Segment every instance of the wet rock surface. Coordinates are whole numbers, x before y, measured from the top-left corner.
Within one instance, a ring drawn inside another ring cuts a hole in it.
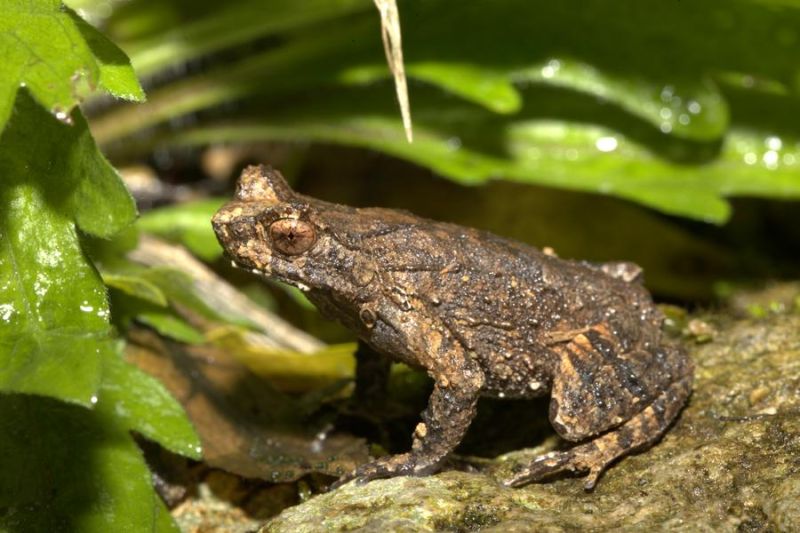
[[[523,462],[557,444],[549,440],[539,447],[507,454],[476,472],[447,471],[430,477],[380,480],[363,485],[351,484],[288,509],[266,524],[261,532],[347,531],[517,531],[626,530],[649,531],[655,528],[684,531],[800,531],[800,314],[792,312],[755,318],[736,319],[718,314],[700,317],[714,334],[687,343],[696,366],[695,390],[689,404],[669,433],[654,448],[623,459],[603,476],[594,492],[584,492],[582,478],[562,478],[517,489],[502,488],[497,482],[518,462]]]

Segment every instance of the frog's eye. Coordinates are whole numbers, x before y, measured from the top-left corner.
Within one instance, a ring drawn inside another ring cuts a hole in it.
[[[316,240],[316,232],[314,227],[309,223],[301,220],[287,218],[274,221],[269,227],[269,232],[274,248],[280,252],[287,255],[298,255],[304,253],[312,247]]]

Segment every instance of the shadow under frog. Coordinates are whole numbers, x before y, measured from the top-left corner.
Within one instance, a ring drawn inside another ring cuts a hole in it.
[[[597,264],[565,260],[520,243],[473,229],[424,219],[402,211],[377,208],[359,209],[325,202],[293,192],[278,171],[260,165],[244,169],[234,198],[213,217],[213,227],[228,256],[243,269],[299,287],[325,316],[340,321],[376,352],[427,371],[435,385],[414,434],[410,452],[379,458],[343,477],[340,481],[435,473],[448,454],[458,445],[475,415],[478,397],[529,398],[550,394],[549,419],[562,438],[579,443],[572,448],[541,455],[504,482],[513,487],[564,471],[589,473],[585,486],[591,489],[604,469],[617,458],[655,442],[675,419],[691,392],[692,365],[682,347],[665,341],[661,332],[663,317],[641,283],[641,268],[628,262]],[[379,359],[358,358],[357,376],[389,374],[363,371],[367,365],[389,365]]]

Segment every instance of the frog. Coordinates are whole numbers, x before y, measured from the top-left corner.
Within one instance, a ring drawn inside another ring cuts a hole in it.
[[[626,261],[599,263],[559,258],[550,248],[541,249],[484,231],[420,217],[406,211],[384,208],[356,208],[321,200],[293,191],[279,171],[263,164],[244,168],[236,186],[235,197],[214,215],[211,223],[221,246],[234,265],[260,276],[298,287],[323,315],[344,324],[367,349],[356,353],[356,382],[376,376],[385,381],[388,366],[397,361],[428,372],[434,387],[413,433],[410,451],[376,458],[341,476],[338,484],[399,476],[421,476],[436,473],[461,441],[476,414],[479,397],[526,399],[549,395],[548,418],[554,430],[568,446],[544,453],[516,466],[500,483],[512,488],[565,475],[585,475],[584,488],[592,490],[603,472],[616,460],[654,445],[669,429],[690,397],[694,367],[683,345],[662,333],[664,317],[645,286],[641,267]]]

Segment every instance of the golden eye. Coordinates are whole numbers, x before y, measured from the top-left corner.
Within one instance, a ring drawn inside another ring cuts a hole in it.
[[[301,220],[285,218],[277,220],[270,225],[269,232],[274,248],[280,252],[287,255],[298,255],[304,253],[312,247],[316,240],[316,232],[314,228],[310,223]]]

